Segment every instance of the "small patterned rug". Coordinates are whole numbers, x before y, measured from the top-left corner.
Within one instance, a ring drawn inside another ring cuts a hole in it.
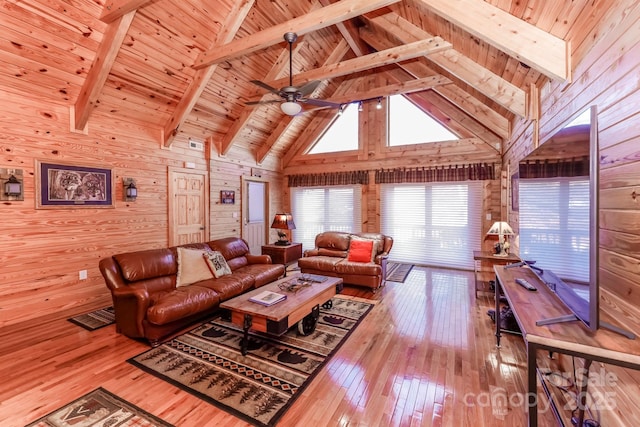
[[[387,265],[387,273],[386,280],[396,282],[403,283],[414,266],[415,265],[410,264],[406,264],[394,262],[389,262]]]
[[[240,342],[243,333],[241,328],[217,318],[198,327],[189,332],[129,360],[134,365],[193,394],[198,397],[257,426],[274,426],[329,359],[347,339],[350,334],[374,305],[372,301],[335,296],[330,309],[321,308],[316,330],[308,336],[298,336],[295,326],[279,338],[258,333],[250,334],[248,355],[242,356],[240,349]]]
[[[67,319],[69,321],[86,329],[91,331],[113,324],[115,321],[115,315],[113,307],[107,307],[84,314],[83,314]]]
[[[103,427],[108,426],[131,427],[173,427],[173,425],[162,420],[102,388],[98,388],[24,427]]]

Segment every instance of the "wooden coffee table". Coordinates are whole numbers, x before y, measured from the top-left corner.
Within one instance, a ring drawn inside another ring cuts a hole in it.
[[[279,336],[285,333],[288,329],[297,324],[299,333],[303,335],[308,335],[314,331],[319,317],[320,306],[331,303],[331,298],[342,290],[343,282],[342,278],[329,277],[322,283],[313,283],[294,292],[281,289],[279,285],[286,285],[303,276],[300,272],[294,274],[238,296],[222,303],[219,307],[226,311],[226,319],[243,328],[244,334],[241,344],[242,355],[246,355],[248,346],[248,332],[252,330]],[[265,306],[248,300],[266,290],[287,295],[286,299],[271,306]]]

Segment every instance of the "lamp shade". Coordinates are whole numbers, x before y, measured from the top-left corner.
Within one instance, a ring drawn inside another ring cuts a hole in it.
[[[502,221],[498,221],[494,223],[486,234],[489,235],[496,235],[500,236],[509,235],[514,235],[514,233],[512,229],[507,222]]]
[[[277,213],[275,216],[271,226],[271,228],[285,230],[291,230],[296,228],[295,224],[292,217],[291,213]]]
[[[295,102],[287,101],[288,102],[284,102],[280,105],[282,112],[290,116],[294,116],[298,114],[302,110],[302,106],[299,103]]]

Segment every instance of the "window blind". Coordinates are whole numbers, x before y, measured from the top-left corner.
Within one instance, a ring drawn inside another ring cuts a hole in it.
[[[361,186],[355,185],[353,186],[306,187],[297,187],[291,188],[291,196],[292,214],[297,227],[293,232],[293,240],[302,244],[304,249],[311,249],[315,247],[315,238],[318,233],[328,231],[361,232]]]
[[[522,259],[535,260],[543,268],[551,270],[563,279],[589,282],[589,231],[590,227],[589,206],[589,177],[570,178],[520,179],[519,184],[520,208],[520,255]]]
[[[481,227],[481,215],[482,210],[481,183],[475,182],[459,183],[397,184],[381,184],[381,225],[382,233],[393,236],[394,242],[390,255],[391,260],[410,263],[468,269],[473,269],[473,260],[472,251],[480,249],[482,232]]]

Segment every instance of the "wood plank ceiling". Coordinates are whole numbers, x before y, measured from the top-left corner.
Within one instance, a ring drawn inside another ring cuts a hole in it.
[[[235,146],[254,154],[257,164],[270,154],[283,157],[315,116],[330,117],[336,110],[319,112],[315,107],[294,118],[282,114],[278,103],[249,107],[247,101],[280,99],[250,82],[257,79],[277,88],[288,85],[289,53],[282,34],[294,30],[299,36],[293,51],[294,85],[299,86],[312,79],[323,82],[311,96],[340,103],[406,92],[419,104],[439,111],[433,115],[463,136],[478,138],[492,145],[508,138],[513,119],[528,116],[528,96],[533,86],[540,88],[548,79],[571,80],[571,63],[578,61],[586,48],[582,38],[594,24],[603,1],[542,2],[533,0],[179,0],[5,0],[0,17],[0,89],[21,93],[42,101],[70,105],[76,130],[84,129],[96,113],[138,123],[156,130],[163,145],[170,146],[176,137],[211,138],[222,156]]]

